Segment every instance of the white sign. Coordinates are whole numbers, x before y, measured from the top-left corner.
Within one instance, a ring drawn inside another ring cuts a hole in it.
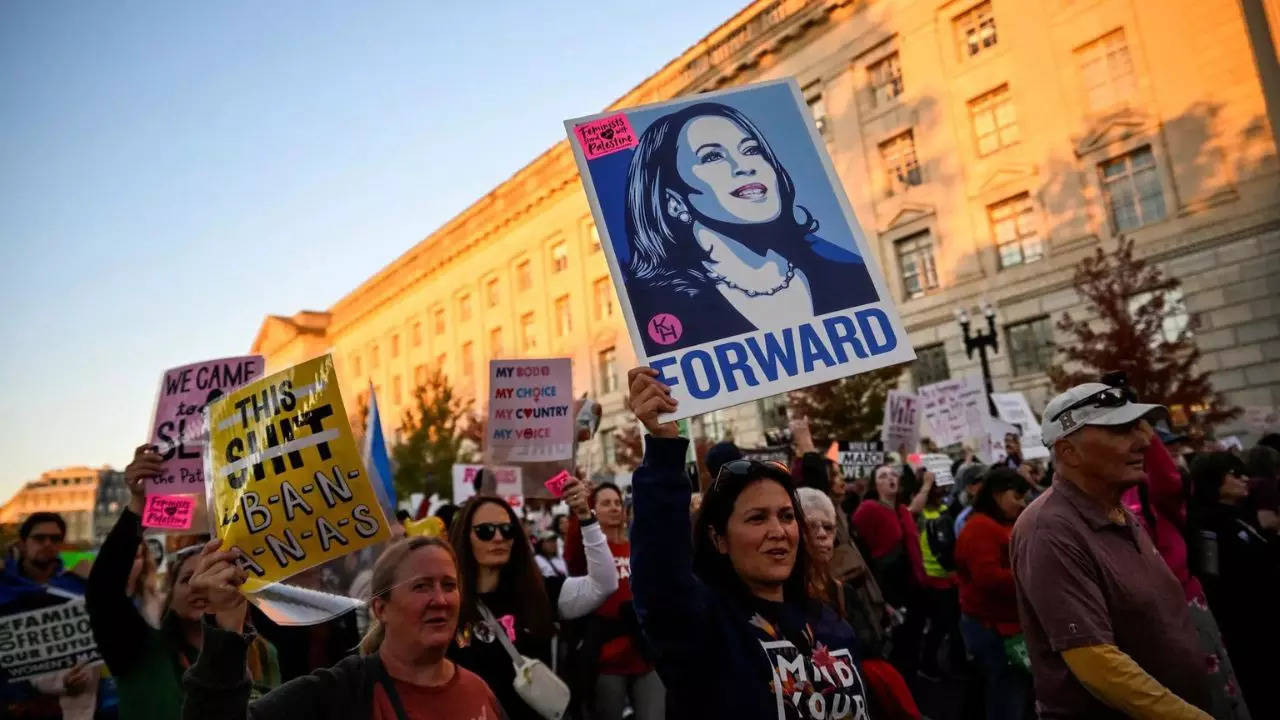
[[[1031,410],[1025,394],[1018,392],[1009,392],[1007,393],[991,393],[990,396],[1000,418],[1006,422],[1016,425],[1020,430],[1022,453],[1023,459],[1046,459],[1050,455],[1048,449],[1044,446],[1039,421]]]
[[[485,456],[488,464],[503,465],[514,462],[533,462],[567,460],[572,458],[575,422],[571,362],[569,358],[552,359],[490,360],[489,420],[486,429]]]
[[[924,454],[920,456],[921,461],[925,469],[933,473],[935,477],[935,484],[938,486],[948,486],[954,484],[954,479],[951,472],[953,461],[947,454]]]
[[[977,454],[980,460],[989,465],[995,464],[1006,456],[1004,438],[1009,433],[1018,434],[1018,427],[998,418],[988,418],[987,425],[987,431],[977,449]]]
[[[475,481],[477,474],[482,470],[493,477],[495,490],[494,494],[505,499],[522,496],[522,469],[518,466],[502,466],[486,468],[483,464],[453,464],[452,469],[453,503],[459,506],[476,494]]]
[[[891,451],[900,451],[904,446],[909,453],[915,449],[919,441],[919,421],[920,399],[916,394],[897,390],[889,390],[886,399],[884,416],[881,433],[881,439],[885,448]]]
[[[788,78],[566,120],[565,126],[639,363],[656,369],[680,405],[666,420],[675,420],[912,360],[915,356],[880,267],[848,199],[796,81]]]
[[[986,420],[989,415],[984,396],[985,392],[982,380],[974,375],[961,378],[954,378],[920,387],[918,390],[927,431],[930,438],[940,447],[962,443],[969,438],[982,436],[985,432]]]
[[[21,680],[67,670],[77,664],[101,660],[82,597],[67,602],[25,612],[0,617],[0,666],[10,680]]]

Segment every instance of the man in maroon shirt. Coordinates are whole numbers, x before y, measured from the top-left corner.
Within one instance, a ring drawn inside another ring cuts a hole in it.
[[[1139,523],[1120,501],[1125,490],[1145,481],[1144,458],[1153,430],[1148,420],[1168,413],[1162,406],[1138,404],[1129,389],[1088,382],[1051,399],[1045,411],[1041,435],[1053,452],[1056,476],[1051,489],[1035,501],[1018,519],[1012,537],[1012,561],[1019,611],[1031,661],[1040,718],[1124,718],[1198,719],[1211,717],[1201,709],[1210,707],[1209,678],[1180,585]]]

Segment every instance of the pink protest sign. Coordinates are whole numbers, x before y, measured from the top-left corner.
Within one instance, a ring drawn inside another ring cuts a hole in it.
[[[573,130],[587,160],[636,146],[638,141],[627,115],[623,113],[612,115],[579,125]]]
[[[485,446],[487,465],[567,460],[572,459],[575,419],[573,407],[571,362],[569,358],[550,359],[490,360],[489,413]]]
[[[545,482],[544,485],[554,498],[559,498],[563,496],[564,486],[572,479],[567,471],[562,471],[557,474]]]
[[[196,506],[195,495],[150,495],[147,500],[143,514],[142,523],[144,527],[172,530],[187,530],[192,527],[193,517]]]

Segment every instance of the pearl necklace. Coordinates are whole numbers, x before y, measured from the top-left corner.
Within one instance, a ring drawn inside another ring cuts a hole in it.
[[[744,288],[729,280],[724,276],[715,274],[711,274],[711,278],[715,283],[724,285],[729,288],[743,293],[749,297],[766,296],[772,296],[789,287],[795,275],[795,268],[793,264],[788,261],[787,266],[787,270],[781,283],[771,289],[760,291]]]

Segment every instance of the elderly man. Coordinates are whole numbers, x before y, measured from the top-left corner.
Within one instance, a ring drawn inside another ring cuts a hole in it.
[[[1123,491],[1144,481],[1144,454],[1153,432],[1149,420],[1168,413],[1162,406],[1136,403],[1130,389],[1089,382],[1075,387],[1051,400],[1044,413],[1042,439],[1053,451],[1055,471],[1053,486],[1021,515],[1012,534],[1012,559],[1019,611],[1030,657],[1040,718],[1209,718],[1210,694],[1205,662],[1179,584],[1137,520],[1120,502]]]

